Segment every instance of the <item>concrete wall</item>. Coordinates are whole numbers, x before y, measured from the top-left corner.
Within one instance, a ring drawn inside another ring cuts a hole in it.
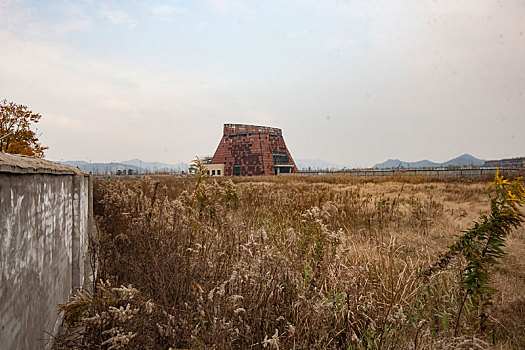
[[[41,349],[49,347],[52,336],[56,331],[60,318],[57,312],[57,304],[67,302],[72,291],[83,285],[85,276],[84,263],[86,256],[92,211],[88,208],[92,204],[91,195],[90,176],[74,168],[58,166],[50,162],[42,164],[41,159],[34,163],[31,158],[0,154],[0,349]]]

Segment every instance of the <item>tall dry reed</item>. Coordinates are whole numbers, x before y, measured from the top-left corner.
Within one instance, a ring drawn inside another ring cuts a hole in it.
[[[100,240],[98,280],[107,281],[92,292],[81,294],[63,308],[72,311],[66,319],[71,327],[69,335],[58,339],[57,348],[76,347],[86,349],[104,348],[201,349],[259,348],[292,349],[401,349],[484,348],[488,347],[517,348],[525,346],[524,336],[512,333],[522,330],[523,313],[511,322],[498,319],[493,334],[482,334],[474,327],[467,306],[458,319],[462,298],[460,279],[464,262],[459,258],[451,262],[451,269],[437,273],[426,280],[419,275],[455,237],[459,225],[477,215],[478,208],[482,208],[484,182],[468,184],[399,179],[366,182],[361,179],[330,180],[326,177],[316,182],[310,177],[265,178],[239,182],[206,180],[197,185],[189,179],[145,178],[138,180],[119,181],[107,180],[96,181],[95,192]],[[511,302],[496,303],[495,318],[516,305],[523,307],[524,299],[513,298]],[[514,241],[523,245],[522,230]],[[524,286],[523,275],[513,276],[516,280]],[[453,336],[456,327],[461,333]]]

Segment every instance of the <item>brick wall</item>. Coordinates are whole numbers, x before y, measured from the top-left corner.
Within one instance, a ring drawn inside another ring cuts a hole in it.
[[[212,159],[211,164],[225,164],[224,174],[227,176],[238,175],[242,176],[265,175],[274,175],[276,170],[274,163],[274,156],[281,160],[288,158],[288,165],[282,164],[282,169],[288,169],[292,172],[296,172],[297,170],[292,157],[286,146],[281,129],[269,127],[239,124],[224,124],[223,136]]]

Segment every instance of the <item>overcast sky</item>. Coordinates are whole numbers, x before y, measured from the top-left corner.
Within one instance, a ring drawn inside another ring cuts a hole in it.
[[[367,167],[392,157],[410,161],[425,159],[441,162],[467,152],[483,160],[525,155],[525,0],[494,1],[490,0],[360,0],[336,1],[281,0],[239,1],[232,0],[144,1],[22,1],[0,0],[0,97],[24,104],[43,115],[39,127],[42,144],[50,147],[45,156],[53,160],[111,161],[133,159],[174,163],[213,154],[221,137],[223,123],[242,123],[281,127],[288,147],[294,158],[324,160],[352,167]]]

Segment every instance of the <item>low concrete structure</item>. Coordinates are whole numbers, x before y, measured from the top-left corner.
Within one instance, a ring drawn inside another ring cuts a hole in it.
[[[50,346],[52,335],[56,331],[61,320],[57,310],[57,304],[67,302],[74,288],[80,288],[84,283],[85,272],[84,265],[90,235],[93,231],[92,214],[92,183],[90,175],[73,167],[34,158],[0,153],[0,333],[0,349],[42,349]]]
[[[224,164],[206,164],[205,167],[207,169],[208,175],[213,176],[224,176],[224,172],[225,166]]]

